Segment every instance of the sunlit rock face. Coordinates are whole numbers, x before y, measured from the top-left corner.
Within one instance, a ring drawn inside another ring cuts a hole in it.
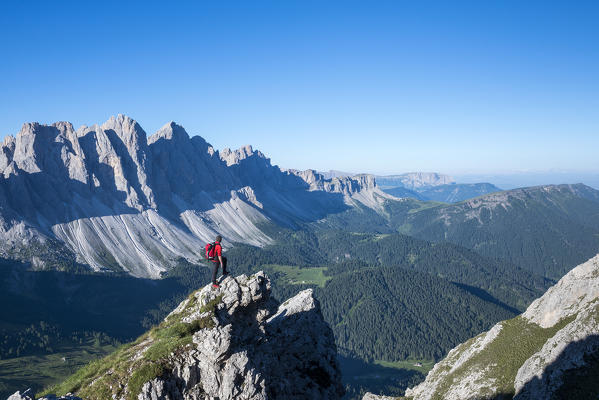
[[[327,179],[313,171],[289,172],[272,165],[267,157],[250,146],[219,152],[199,136],[190,137],[183,127],[171,121],[149,137],[137,122],[127,116],[119,115],[100,125],[84,126],[76,130],[67,121],[46,125],[26,123],[15,137],[7,136],[0,147],[0,257],[18,259],[39,268],[53,268],[58,264],[82,264],[95,270],[118,270],[140,277],[156,278],[183,259],[193,263],[200,262],[204,245],[218,234],[223,235],[225,247],[239,242],[260,246],[272,243],[272,238],[263,232],[263,226],[271,223],[292,227],[304,222],[316,221],[332,213],[341,212],[357,205],[364,205],[382,212],[382,203],[391,197],[376,188],[373,176]]]

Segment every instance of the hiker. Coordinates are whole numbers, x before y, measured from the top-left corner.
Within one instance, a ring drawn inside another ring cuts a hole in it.
[[[217,235],[213,244],[209,245],[211,247],[209,250],[207,249],[208,256],[211,261],[215,263],[213,270],[212,277],[212,287],[216,288],[220,287],[216,279],[217,274],[219,266],[222,266],[222,273],[224,278],[228,275],[227,268],[227,258],[222,255],[222,245],[221,247],[222,235]]]

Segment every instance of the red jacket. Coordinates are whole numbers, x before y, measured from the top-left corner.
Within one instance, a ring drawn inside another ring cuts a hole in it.
[[[215,242],[214,251],[215,257],[216,258],[211,261],[215,262],[219,262],[218,256],[222,256],[222,247],[220,243],[219,242]]]

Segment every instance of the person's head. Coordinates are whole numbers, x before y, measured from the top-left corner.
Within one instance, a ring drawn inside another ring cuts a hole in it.
[[[221,235],[217,235],[215,240],[216,242],[220,242],[222,241],[222,237]]]

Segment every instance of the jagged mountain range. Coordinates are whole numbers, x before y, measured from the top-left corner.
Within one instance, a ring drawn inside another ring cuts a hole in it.
[[[260,246],[273,241],[260,227],[271,222],[292,227],[304,221],[316,221],[331,213],[340,212],[359,204],[381,211],[383,202],[392,197],[377,189],[373,176],[363,175],[353,177],[326,179],[314,171],[283,170],[271,164],[266,156],[248,146],[235,150],[225,149],[219,152],[199,136],[190,137],[183,127],[171,122],[149,137],[137,122],[127,116],[117,115],[101,125],[83,126],[76,131],[68,121],[48,125],[27,122],[15,137],[6,136],[0,150],[0,256],[27,261],[39,269],[55,258],[88,265],[95,270],[111,269],[120,270],[135,276],[156,278],[181,257],[195,263],[202,259],[202,246],[220,232],[225,238],[225,244],[240,242]]]

